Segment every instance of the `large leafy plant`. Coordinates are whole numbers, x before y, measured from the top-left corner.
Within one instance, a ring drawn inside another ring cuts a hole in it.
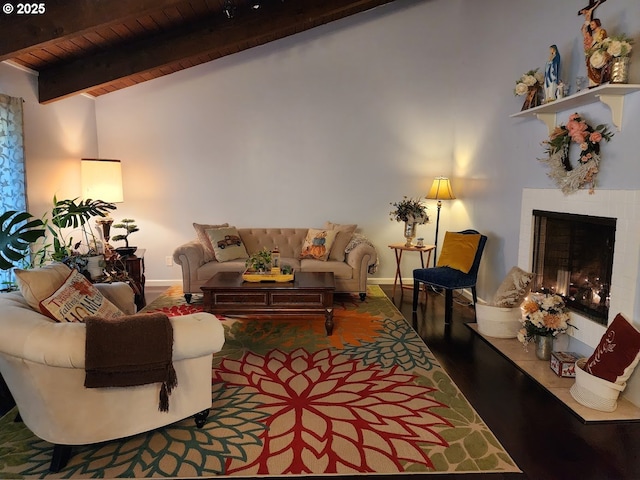
[[[11,210],[4,213],[0,216],[0,270],[9,270],[29,255],[31,244],[45,235],[44,224],[41,219],[34,219],[30,213]]]

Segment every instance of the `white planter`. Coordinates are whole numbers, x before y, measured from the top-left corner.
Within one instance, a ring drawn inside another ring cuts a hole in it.
[[[104,255],[99,255],[97,256],[92,256],[87,258],[87,266],[86,268],[90,275],[92,280],[95,280],[99,278],[104,275]]]
[[[522,328],[521,317],[520,306],[511,308],[493,306],[478,302],[475,307],[476,309],[476,317],[478,325],[478,331],[484,335],[497,338],[516,338],[518,331]]]
[[[626,387],[626,383],[619,385],[589,374],[583,368],[587,360],[586,358],[581,358],[576,363],[575,373],[576,375],[574,384],[570,390],[572,397],[579,403],[593,409],[606,412],[613,412],[617,407],[617,400],[621,391]]]

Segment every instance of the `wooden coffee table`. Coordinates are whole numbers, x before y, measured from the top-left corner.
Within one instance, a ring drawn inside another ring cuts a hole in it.
[[[257,315],[276,314],[281,315],[324,315],[327,335],[331,335],[333,330],[333,297],[335,289],[335,281],[333,272],[295,272],[294,282],[244,282],[240,272],[219,272],[201,287],[204,295],[204,311],[215,314],[238,315],[242,314]]]

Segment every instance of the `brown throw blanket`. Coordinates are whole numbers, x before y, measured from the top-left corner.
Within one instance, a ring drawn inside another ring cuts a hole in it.
[[[112,387],[126,387],[161,382],[159,410],[167,412],[169,407],[169,396],[173,388],[177,386],[177,378],[172,363],[173,331],[171,323],[166,315],[159,313],[153,314],[138,314],[108,319],[92,316],[86,317],[85,388]]]

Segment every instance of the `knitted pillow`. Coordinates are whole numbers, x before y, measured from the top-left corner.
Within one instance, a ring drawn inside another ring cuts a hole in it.
[[[594,352],[584,365],[584,370],[595,376],[616,384],[621,385],[625,383],[633,372],[640,359],[640,333],[620,312],[607,329]]]
[[[77,270],[73,270],[62,285],[52,294],[40,302],[40,311],[54,320],[61,322],[82,322],[86,316],[94,315],[106,318],[113,318],[125,315],[117,307],[103,296],[100,291]]]
[[[524,271],[515,265],[508,273],[496,292],[492,302],[494,306],[511,308],[520,305],[530,289],[530,284],[536,274]]]

